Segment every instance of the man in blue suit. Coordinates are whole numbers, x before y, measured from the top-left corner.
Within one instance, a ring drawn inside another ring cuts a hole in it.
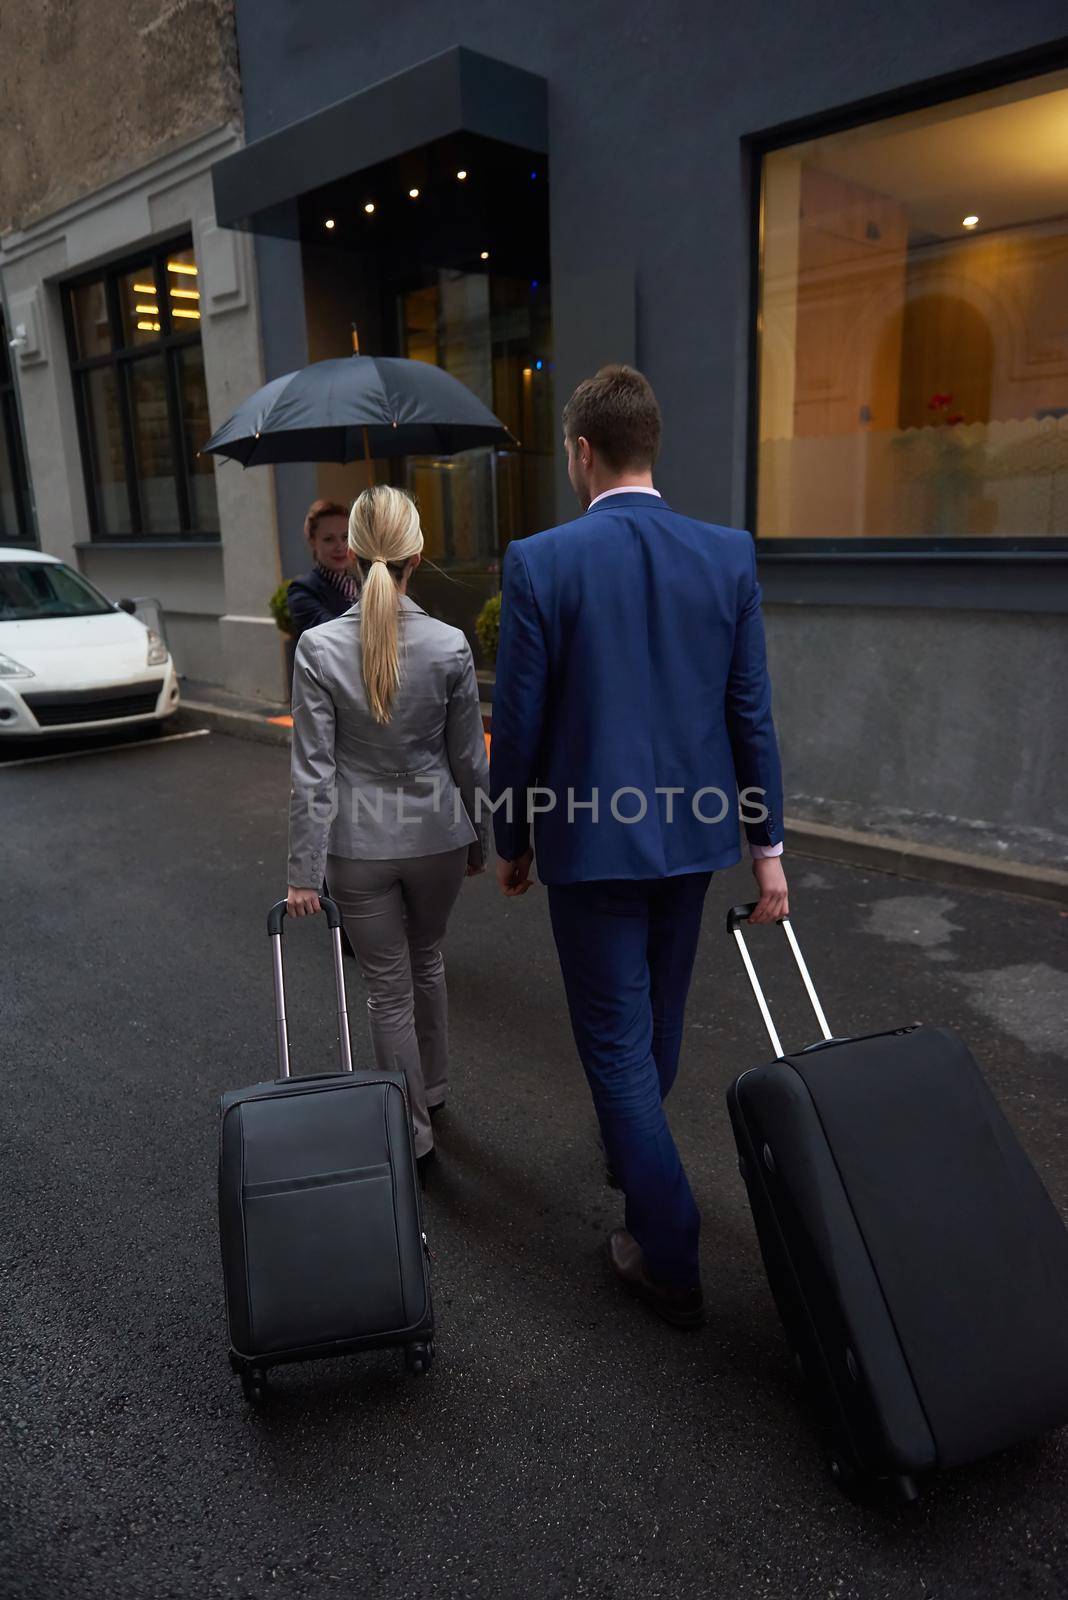
[[[612,365],[578,386],[562,413],[570,481],[586,514],[578,520],[514,543],[506,551],[493,721],[491,784],[500,886],[511,897],[528,891],[533,857],[545,884],[576,1043],[591,1088],[611,1171],[626,1196],[625,1227],[609,1236],[609,1259],[622,1282],[672,1324],[693,1327],[703,1319],[698,1250],[700,1218],[663,1109],[677,1071],[684,1015],[706,891],[713,873],[740,861],[740,814],[760,894],[753,922],[773,921],[787,913],[787,886],[782,867],[783,809],[781,772],[773,723],[753,540],[747,532],[698,522],[669,508],[652,484],[661,426],[657,400],[645,377],[629,367]]]

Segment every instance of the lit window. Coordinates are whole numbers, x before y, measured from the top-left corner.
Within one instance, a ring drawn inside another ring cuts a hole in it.
[[[213,460],[196,454],[210,431],[200,338],[200,288],[194,252],[179,242],[68,288],[71,353],[94,538],[215,536],[219,528]]]
[[[1063,71],[772,151],[763,160],[759,318],[759,415],[756,532],[769,539],[1024,540],[1068,533],[1068,328],[1064,314],[1068,253],[1063,134],[1068,124],[1068,73]]]

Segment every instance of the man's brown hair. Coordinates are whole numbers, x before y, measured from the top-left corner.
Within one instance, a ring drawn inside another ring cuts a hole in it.
[[[348,520],[349,514],[349,509],[336,502],[325,499],[318,499],[312,503],[307,512],[304,524],[304,533],[306,538],[310,540],[322,519],[329,516],[338,516]]]
[[[609,468],[615,472],[651,468],[657,457],[661,433],[661,414],[653,389],[643,374],[628,365],[614,364],[602,367],[595,376],[580,382],[563,409],[565,436],[572,442],[583,436]]]

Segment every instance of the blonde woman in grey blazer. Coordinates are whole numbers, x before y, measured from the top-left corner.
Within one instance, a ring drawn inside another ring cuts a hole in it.
[[[414,501],[401,490],[378,485],[362,493],[350,511],[348,541],[364,579],[360,600],[341,615],[304,632],[296,650],[292,701],[293,729],[287,909],[295,917],[317,912],[325,873],[367,984],[371,1035],[379,1069],[405,1072],[412,1112],[416,1152],[423,1176],[433,1151],[432,1114],[446,1101],[448,1066],[447,998],[441,944],[463,878],[484,871],[489,835],[477,797],[488,789],[488,764],[471,646],[460,631],[430,618],[407,594],[408,581],[421,559],[423,538]]]

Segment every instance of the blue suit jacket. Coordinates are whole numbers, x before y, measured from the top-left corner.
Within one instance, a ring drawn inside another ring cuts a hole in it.
[[[546,794],[536,794],[533,836],[539,876],[546,883],[652,878],[727,867],[741,859],[738,790],[758,789],[743,819],[766,807],[767,819],[745,823],[750,842],[771,845],[782,840],[782,776],[774,728],[753,541],[747,532],[696,522],[649,494],[628,493],[608,497],[579,520],[511,544],[506,553],[492,730],[491,783],[497,851],[505,860],[518,858],[530,844],[527,792],[541,788],[556,795],[553,810]],[[511,822],[502,798],[512,791]],[[597,820],[588,804],[597,791]]]

